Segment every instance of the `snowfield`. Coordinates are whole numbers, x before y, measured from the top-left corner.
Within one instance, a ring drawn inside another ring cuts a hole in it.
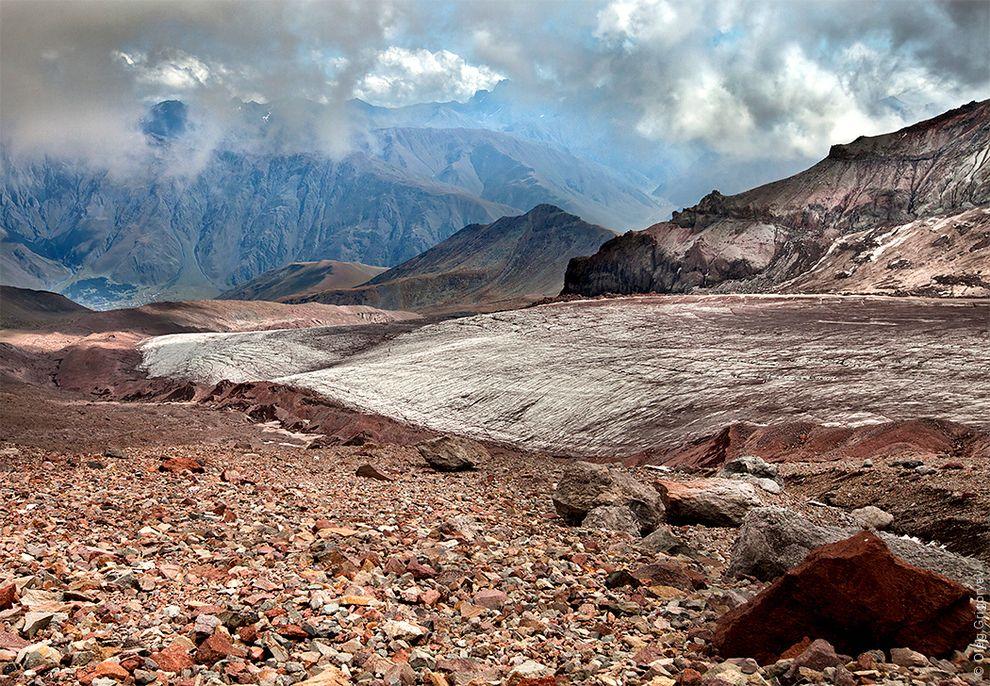
[[[989,302],[838,296],[720,296],[652,296],[564,303],[440,322],[379,342],[347,329],[312,329],[230,334],[180,334],[155,338],[143,345],[144,363],[150,374],[210,381],[274,380],[311,389],[352,407],[436,429],[504,441],[532,449],[594,455],[621,455],[711,432],[733,421],[809,420],[831,424],[853,424],[918,417],[939,417],[984,426],[990,425],[990,365]]]

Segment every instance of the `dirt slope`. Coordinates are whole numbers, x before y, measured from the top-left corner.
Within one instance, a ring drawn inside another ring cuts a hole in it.
[[[221,294],[218,299],[231,300],[257,300],[280,301],[303,298],[324,291],[350,288],[360,285],[387,270],[387,267],[380,267],[354,262],[347,262],[331,260],[321,260],[313,262],[297,262],[269,271],[242,285]]]

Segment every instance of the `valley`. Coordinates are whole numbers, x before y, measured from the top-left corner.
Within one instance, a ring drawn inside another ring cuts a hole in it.
[[[545,3],[465,2],[0,0],[0,686],[982,686],[987,683],[990,517],[990,3],[962,0],[828,1],[589,0]]]

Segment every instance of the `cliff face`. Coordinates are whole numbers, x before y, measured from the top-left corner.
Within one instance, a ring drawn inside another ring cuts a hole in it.
[[[564,268],[570,257],[594,250],[614,234],[605,228],[588,223],[551,205],[540,205],[521,216],[504,217],[492,223],[470,225],[421,255],[379,275],[357,288],[329,290],[301,300],[340,304],[365,304],[383,308],[422,311],[472,310],[523,304],[560,292]]]
[[[575,258],[568,266],[563,292],[587,295],[650,292],[686,292],[700,287],[726,291],[764,291],[806,289],[828,291],[911,292],[962,294],[935,279],[960,280],[977,285],[965,294],[981,294],[990,280],[990,250],[982,238],[990,229],[985,213],[967,215],[963,231],[978,239],[959,241],[958,222],[932,222],[930,240],[912,240],[912,259],[899,254],[906,248],[898,241],[884,248],[884,264],[904,258],[900,268],[914,270],[910,278],[891,281],[886,273],[864,267],[880,257],[867,251],[843,267],[845,284],[824,279],[820,268],[849,247],[848,236],[908,225],[923,219],[955,215],[990,204],[990,101],[973,103],[897,132],[834,146],[826,160],[795,176],[729,197],[714,191],[692,207],[673,214],[672,220],[615,238],[590,257]],[[814,278],[801,277],[817,267],[820,273]],[[862,268],[862,279],[848,279]]]

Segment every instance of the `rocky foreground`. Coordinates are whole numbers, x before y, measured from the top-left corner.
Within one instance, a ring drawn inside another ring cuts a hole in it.
[[[744,460],[705,474],[589,465],[440,437],[408,445],[369,443],[303,449],[308,437],[232,413],[172,403],[158,406],[74,401],[55,406],[28,393],[3,398],[8,429],[1,432],[0,467],[9,474],[0,484],[0,679],[19,684],[348,684],[653,684],[980,684],[973,626],[977,609],[970,599],[986,568],[973,560],[883,533],[891,517],[875,507],[848,512],[811,501],[800,489],[799,466]],[[26,426],[32,407],[53,424],[44,432]],[[819,595],[791,593],[809,582]],[[897,607],[906,587],[913,602]],[[857,630],[835,631],[852,620]]]

